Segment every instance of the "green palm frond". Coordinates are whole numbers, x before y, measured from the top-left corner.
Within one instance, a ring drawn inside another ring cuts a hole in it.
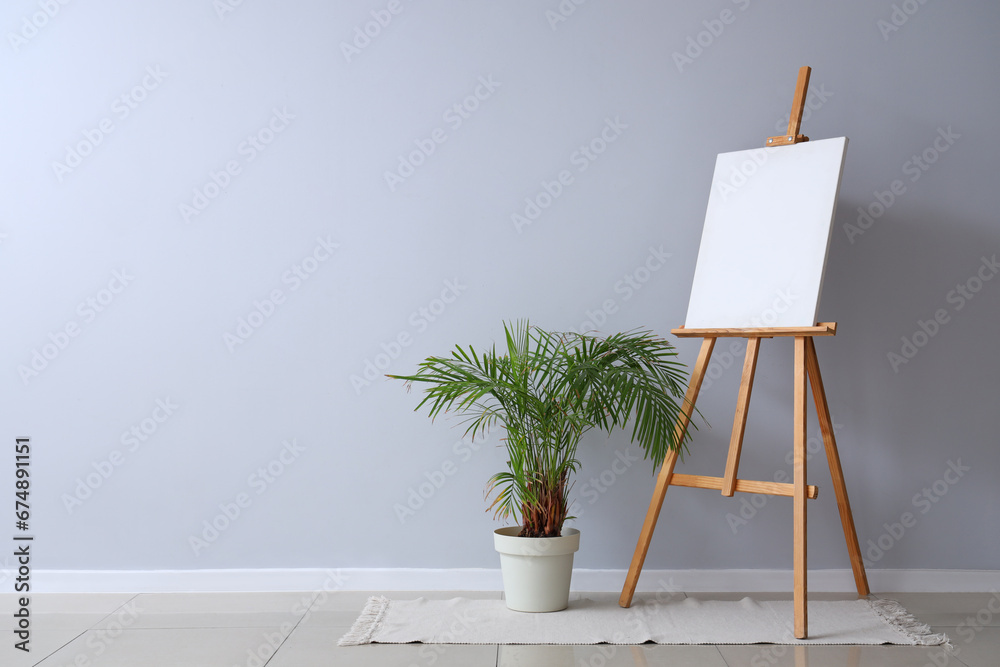
[[[683,410],[680,402],[688,378],[683,364],[677,361],[675,349],[665,340],[645,330],[618,333],[606,338],[574,333],[552,333],[531,326],[526,320],[504,325],[505,343],[502,353],[495,346],[481,354],[472,347],[456,346],[449,357],[429,357],[420,363],[415,375],[389,377],[425,386],[425,394],[415,410],[426,409],[431,418],[451,412],[464,416],[468,435],[483,435],[498,424],[505,428],[509,470],[492,476],[486,493],[495,495],[490,507],[501,518],[521,517],[525,535],[558,534],[568,510],[567,494],[573,473],[578,470],[577,445],[584,434],[593,429],[609,432],[633,422],[631,438],[655,465],[660,465],[670,449],[685,453],[686,443],[677,441],[674,427]]]

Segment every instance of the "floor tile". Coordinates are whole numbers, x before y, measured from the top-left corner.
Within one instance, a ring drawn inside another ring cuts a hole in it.
[[[542,645],[536,646],[508,645],[500,646],[497,666],[503,667],[573,667],[599,665],[605,667],[651,667],[661,665],[675,667],[728,667],[718,649],[713,646],[660,646],[656,645],[620,646],[601,644],[580,646],[572,645]]]
[[[62,667],[67,665],[84,664],[90,667],[193,667],[263,664],[275,651],[285,638],[276,627],[268,631],[252,628],[197,628],[193,629],[127,629],[118,633],[89,631],[40,663],[38,667]],[[258,656],[261,663],[251,663],[252,656]]]
[[[948,627],[944,626],[933,626],[934,631],[947,633],[954,646],[954,653],[961,662],[969,667],[996,667],[1000,662],[1000,628],[983,626],[976,624],[968,624],[963,626]]]
[[[763,644],[759,645],[725,645],[717,647],[730,667],[741,667],[763,665],[770,667],[924,667],[928,665],[932,667],[964,667],[962,663],[943,646],[929,647],[889,646],[797,646]]]
[[[81,613],[106,614],[111,612],[137,595],[132,593],[74,593],[70,594],[48,593],[32,593],[30,597],[30,609],[33,614],[49,613],[70,614]],[[0,594],[0,609],[5,615],[8,609],[13,610],[19,596],[12,593]]]
[[[31,625],[32,629],[59,631],[75,630],[81,632],[90,628],[107,618],[109,614],[103,613],[47,613],[41,614],[32,612],[31,619]],[[8,618],[8,614],[4,613],[2,618]]]
[[[242,592],[224,592],[220,593],[145,593],[137,596],[137,604],[144,609],[144,613],[172,613],[176,612],[189,613],[193,612],[222,613],[284,612],[299,608],[304,612],[310,605],[316,596],[316,592],[274,592],[264,593]]]
[[[299,627],[292,634],[271,661],[267,663],[267,667],[302,667],[335,665],[339,667],[390,667],[410,665],[433,665],[437,667],[495,667],[497,658],[497,647],[493,645],[376,644],[343,647],[337,646],[337,641],[350,628],[346,626],[338,628]]]
[[[980,626],[1000,627],[1000,593],[877,593],[878,598],[896,600],[921,621],[930,625],[953,626],[974,623]]]
[[[339,647],[336,642],[349,630],[349,626],[315,627],[299,626],[291,634],[276,655],[272,658],[266,667],[307,667],[313,665],[340,665],[345,663],[334,659],[335,655],[340,656],[338,652],[347,649],[368,647]],[[409,645],[414,656],[419,645]],[[372,663],[373,667],[378,663]]]
[[[308,611],[300,621],[299,627],[319,629],[320,628],[350,628],[358,617],[360,613],[360,609],[355,611]]]
[[[289,593],[193,593],[141,594],[113,614],[119,616],[121,623],[133,628],[200,628],[223,627],[261,628],[278,627],[288,624],[294,627],[312,604],[316,596],[314,592],[293,592]]]
[[[26,652],[13,648],[13,639],[8,644],[8,637],[5,632],[4,644],[0,646],[0,663],[6,667],[30,667],[73,641],[84,633],[87,629],[59,628],[55,629],[46,627],[38,622],[31,627],[30,641],[28,645],[30,651]]]
[[[0,647],[0,665],[9,666],[33,665],[83,634],[90,628],[106,619],[112,611],[134,595],[31,594],[29,606],[29,653],[14,648],[13,623],[5,628],[5,638]],[[13,620],[13,614],[18,608],[16,595],[8,594],[0,596],[0,617]]]

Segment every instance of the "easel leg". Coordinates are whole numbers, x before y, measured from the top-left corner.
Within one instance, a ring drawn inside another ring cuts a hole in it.
[[[760,337],[748,338],[745,359],[733,427],[722,489],[722,495],[732,498],[734,494],[747,418],[760,342]]]
[[[859,596],[867,596],[870,591],[860,549],[835,437],[813,340],[809,338],[806,345],[806,364],[826,451],[832,482],[836,497],[857,589]]]
[[[626,608],[630,606],[655,527],[677,458],[677,450],[670,450],[667,454],[660,470],[647,513],[619,601],[619,605]],[[684,409],[675,428],[676,442],[682,442],[685,436],[699,391],[715,344],[715,338],[704,338],[690,381],[684,401]]]
[[[807,637],[808,620],[807,611],[807,513],[806,484],[807,480],[806,423],[806,337],[796,336],[794,347],[794,382],[793,397],[794,433],[793,457],[794,493],[793,497],[794,547],[793,553],[794,579],[794,633],[796,638],[803,639]]]

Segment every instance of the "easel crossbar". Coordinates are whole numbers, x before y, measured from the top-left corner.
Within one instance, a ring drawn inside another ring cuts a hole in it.
[[[789,497],[794,496],[794,484],[750,480],[736,479],[735,492],[751,493]],[[718,490],[723,488],[724,478],[718,477],[673,473],[668,484],[672,486]],[[806,498],[815,500],[818,496],[818,488],[814,485],[806,485]]]

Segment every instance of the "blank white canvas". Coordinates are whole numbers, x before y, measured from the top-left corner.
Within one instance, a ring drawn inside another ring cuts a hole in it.
[[[718,154],[685,325],[692,328],[801,327],[815,324],[838,192],[848,139],[843,137],[792,145]]]

